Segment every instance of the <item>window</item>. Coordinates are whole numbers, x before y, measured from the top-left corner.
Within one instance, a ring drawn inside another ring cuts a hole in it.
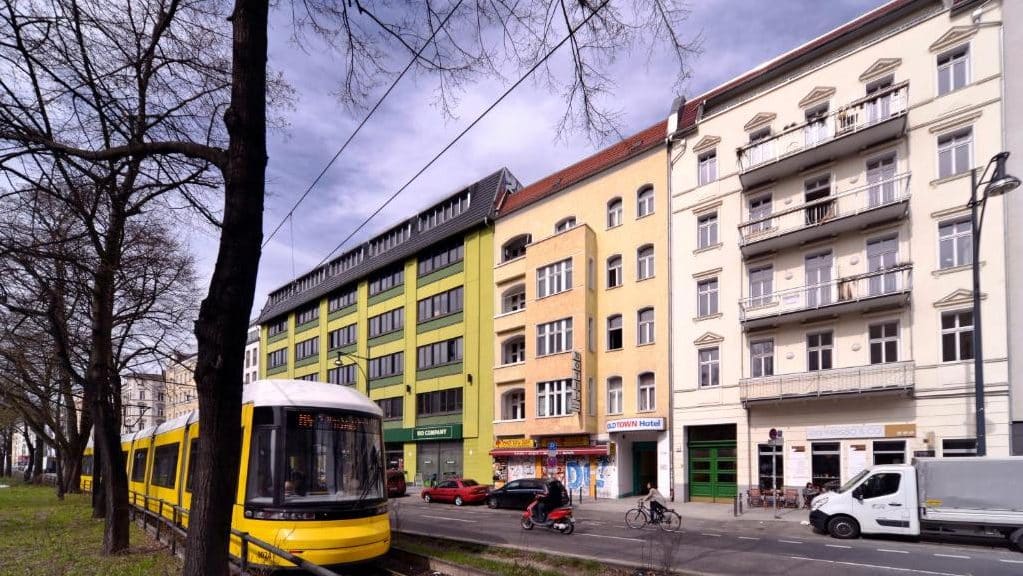
[[[570,216],[563,219],[557,222],[554,229],[555,233],[559,233],[564,232],[573,228],[576,226],[576,219],[574,216]]]
[[[525,255],[527,246],[531,243],[531,234],[524,234],[513,237],[502,246],[502,262],[512,260],[521,257]]]
[[[404,268],[399,266],[388,271],[380,272],[376,276],[372,277],[369,283],[369,295],[372,296],[402,285],[404,282]]]
[[[637,195],[637,218],[641,218],[654,212],[654,192],[653,187],[649,186],[640,190]]]
[[[717,177],[716,149],[702,154],[698,158],[698,181],[699,185],[704,185],[716,181]]]
[[[720,382],[719,347],[713,347],[698,350],[699,378],[699,387],[703,388],[708,387],[718,386]]]
[[[902,440],[895,441],[873,441],[873,461],[874,465],[890,464],[905,464],[906,441]]]
[[[543,356],[567,351],[572,348],[572,318],[566,318],[537,326],[537,356]]]
[[[368,325],[368,334],[370,338],[373,338],[403,329],[404,325],[404,308],[400,307],[369,318]]]
[[[525,420],[525,389],[517,388],[504,393],[502,397],[502,420]]]
[[[942,95],[964,87],[968,81],[969,51],[968,46],[962,46],[938,56],[937,61],[938,85],[938,96]]]
[[[618,350],[623,348],[623,323],[621,315],[613,315],[608,317],[607,322],[607,350]]]
[[[199,439],[195,438],[190,441],[186,478],[186,485],[185,487],[186,491],[191,492],[192,490],[195,463],[199,455],[200,446]]]
[[[357,367],[355,363],[328,369],[327,374],[327,382],[331,384],[351,386],[357,384]]]
[[[267,367],[271,369],[287,365],[287,348],[283,348],[267,354]]]
[[[938,137],[938,156],[939,178],[944,178],[969,171],[972,161],[972,128],[968,128]]]
[[[760,487],[766,490],[779,488],[783,487],[784,469],[784,464],[783,451],[774,446],[766,444],[760,444],[758,447],[758,463]],[[772,459],[773,457],[774,463],[772,468]]]
[[[356,304],[357,300],[357,290],[353,287],[331,295],[328,299],[328,312],[334,312]]]
[[[298,311],[296,319],[296,325],[301,325],[318,320],[319,315],[319,305],[315,305]]]
[[[301,341],[295,344],[295,356],[296,360],[300,360],[311,357],[317,356],[319,352],[318,345],[318,337],[315,337]]]
[[[506,340],[502,345],[502,364],[507,365],[520,363],[525,361],[525,336],[518,336]]]
[[[870,499],[893,495],[897,493],[899,489],[901,478],[901,473],[880,473],[872,475],[858,487],[860,497],[864,499]]]
[[[463,388],[454,388],[439,391],[417,394],[417,416],[428,416],[432,415],[456,413],[461,412],[463,408]]]
[[[966,216],[958,219],[939,222],[939,264],[941,269],[945,269],[972,264],[973,249],[972,224],[970,217]]]
[[[637,314],[637,345],[651,344],[655,341],[654,328],[654,308],[643,308]]]
[[[456,338],[417,347],[417,366],[418,370],[425,370],[437,366],[441,366],[461,362],[463,358],[463,337]]]
[[[383,420],[399,420],[403,418],[403,398],[399,396],[400,397],[395,397],[376,400],[376,402],[383,412]]]
[[[718,282],[717,278],[710,279],[698,282],[697,286],[698,300],[698,316],[703,317],[710,316],[718,313]]]
[[[612,415],[615,414],[621,414],[623,411],[623,383],[622,378],[615,376],[607,378],[607,386],[608,400],[607,413]]]
[[[898,361],[898,350],[899,344],[898,329],[899,327],[898,322],[885,322],[887,323],[873,324],[868,327],[870,354],[870,360],[871,364],[878,364],[896,362]]]
[[[828,483],[838,483],[840,480],[841,460],[840,453],[840,443],[836,442],[827,442],[823,443],[815,443],[811,444],[811,473],[813,485],[824,486]]]
[[[502,294],[502,313],[508,313],[524,309],[526,305],[525,287],[522,283],[511,287]]]
[[[977,442],[975,438],[969,438],[965,439],[942,439],[942,457],[969,457],[977,455]]]
[[[429,321],[435,318],[457,313],[463,311],[463,287],[461,286],[418,301],[418,322],[421,323]]]
[[[770,304],[773,299],[773,265],[768,265],[749,269],[749,278],[750,290],[749,307],[765,306]]]
[[[369,376],[370,379],[378,379],[403,374],[404,358],[403,351],[376,358],[372,358],[368,360]]]
[[[830,330],[825,332],[813,333],[807,335],[807,355],[808,363],[807,367],[808,371],[814,371],[831,369],[833,365],[833,334]]]
[[[650,278],[654,276],[654,247],[651,245],[647,245],[638,249],[637,254],[637,279],[642,280]]]
[[[166,488],[173,488],[175,484],[178,456],[180,444],[175,442],[174,444],[159,446],[155,448],[154,455],[154,465],[150,477],[151,484]]]
[[[471,203],[471,192],[465,191],[420,214],[418,218],[418,227],[419,231],[424,231],[429,230],[460,215],[470,207]]]
[[[607,228],[614,228],[620,226],[623,220],[623,203],[621,197],[616,197],[608,202],[607,209]]]
[[[148,449],[138,449],[134,451],[131,478],[132,482],[144,482],[145,478],[146,461],[147,459]]]
[[[295,377],[296,380],[305,381],[318,382],[318,373],[313,373],[309,374]]]
[[[569,290],[572,286],[572,259],[571,258],[543,267],[537,269],[537,298],[542,298]]]
[[[594,352],[596,351],[596,339],[594,319],[592,317],[588,317],[587,322],[587,337],[588,347],[589,351]]]
[[[282,318],[271,322],[268,326],[268,336],[272,337],[273,336],[286,332],[288,328],[288,322],[287,318]]]
[[[772,220],[770,217],[772,213],[772,198],[770,194],[766,194],[749,200],[748,206],[749,212],[749,225],[746,229],[746,233],[756,233],[768,231],[772,228]]]
[[[772,134],[770,125],[749,133],[749,145],[743,152],[742,162],[747,166],[755,166],[770,160],[774,159],[774,142],[771,138]]]
[[[831,195],[831,174],[826,174],[821,176],[804,180],[804,198],[806,205],[805,211],[805,225],[814,225],[819,224],[833,217],[834,200],[827,200]]]
[[[446,244],[436,247],[430,249],[425,253],[419,256],[418,263],[418,276],[422,277],[431,273],[462,261],[464,256],[464,245],[462,239],[459,238],[456,242]]]
[[[615,255],[608,258],[607,263],[607,288],[613,288],[621,286],[623,282],[622,263],[622,257],[619,255]]]
[[[769,376],[773,376],[774,352],[774,343],[772,338],[766,340],[754,341],[750,343],[751,361],[751,376],[755,378]]]
[[[829,108],[829,103],[824,103],[806,110],[805,113],[804,140],[807,147],[813,146],[826,140],[829,136],[829,125],[827,121],[827,116]]]
[[[713,246],[718,243],[718,221],[717,212],[706,214],[698,217],[698,248],[701,249]]]
[[[328,333],[329,347],[331,350],[352,345],[357,342],[357,324],[355,323],[333,330]]]
[[[570,414],[570,401],[572,397],[572,382],[568,379],[545,382],[541,382],[537,384],[537,413],[538,417],[543,417],[564,416]]]
[[[655,377],[653,373],[642,373],[638,379],[638,411],[652,411],[656,409],[656,394]]]
[[[942,361],[947,362],[974,359],[973,342],[973,315],[971,310],[944,312],[941,317]]]

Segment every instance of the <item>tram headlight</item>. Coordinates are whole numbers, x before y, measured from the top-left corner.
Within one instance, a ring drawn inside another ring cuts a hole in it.
[[[280,511],[252,510],[245,510],[244,517],[263,520],[316,520],[316,512]]]

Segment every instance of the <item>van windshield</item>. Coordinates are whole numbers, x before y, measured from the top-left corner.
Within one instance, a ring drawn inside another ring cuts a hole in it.
[[[843,493],[849,490],[856,485],[870,472],[868,468],[859,473],[849,480],[836,491],[836,493]]]

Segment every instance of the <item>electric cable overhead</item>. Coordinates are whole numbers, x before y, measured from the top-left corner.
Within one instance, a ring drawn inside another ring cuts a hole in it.
[[[537,62],[457,135],[435,155],[403,185],[366,218],[319,262],[312,270],[317,269],[328,261],[337,251],[363,228],[377,215],[411,185],[451,148],[458,142],[513,91],[528,78],[558,50],[573,37],[577,31],[585,25],[611,1],[605,0],[595,8],[581,21],[575,26],[571,28],[566,36],[556,44]]]
[[[288,219],[293,217],[295,211],[325,175],[336,161],[391,93],[403,77],[422,56],[423,52],[432,41],[439,31],[443,29],[447,22],[458,9],[464,0],[458,0],[457,3],[431,35],[415,53],[410,61],[368,112],[355,129],[327,163],[298,199],[263,242],[261,248],[265,248],[283,226]],[[375,22],[380,23],[373,14],[360,6],[360,10],[366,11]]]

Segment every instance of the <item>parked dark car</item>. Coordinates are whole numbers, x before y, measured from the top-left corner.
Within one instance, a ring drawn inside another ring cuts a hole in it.
[[[552,480],[537,478],[525,479],[514,480],[497,489],[491,490],[487,496],[486,502],[489,508],[506,508],[525,509],[534,499],[536,494],[543,493],[548,486],[551,492],[561,496],[561,505],[569,505],[569,496],[564,484],[557,480]]]
[[[394,498],[404,496],[406,493],[406,489],[405,472],[402,470],[388,470],[386,476],[388,497]]]

